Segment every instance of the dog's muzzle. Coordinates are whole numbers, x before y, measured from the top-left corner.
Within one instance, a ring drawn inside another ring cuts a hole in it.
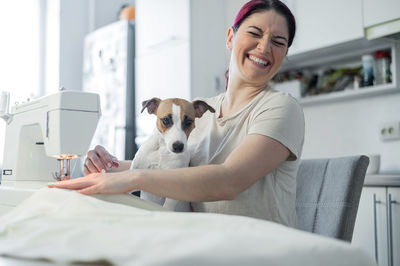
[[[176,153],[181,153],[184,149],[184,144],[181,142],[177,141],[172,144],[173,152]]]

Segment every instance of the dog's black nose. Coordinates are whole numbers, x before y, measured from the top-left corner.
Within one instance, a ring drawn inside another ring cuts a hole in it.
[[[178,153],[182,152],[184,148],[184,144],[181,142],[175,141],[177,142],[174,142],[172,146],[173,150],[173,152]]]

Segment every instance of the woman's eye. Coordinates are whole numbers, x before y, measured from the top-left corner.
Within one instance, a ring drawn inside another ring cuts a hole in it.
[[[259,37],[260,35],[260,34],[253,32],[247,32],[250,34],[254,36]]]
[[[282,43],[277,41],[273,41],[274,44],[278,46],[284,46],[285,44],[286,43]]]
[[[162,122],[165,126],[169,126],[170,124],[170,119],[167,117],[163,118],[162,117]]]

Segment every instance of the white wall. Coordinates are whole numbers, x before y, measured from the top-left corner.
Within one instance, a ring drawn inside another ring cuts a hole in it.
[[[60,0],[60,38],[59,87],[63,86],[68,89],[81,90],[82,86],[83,47],[84,41],[84,37],[90,32],[103,26],[116,21],[118,12],[123,4],[134,4],[135,0]],[[53,91],[59,89],[55,87]],[[48,90],[46,93],[52,92]]]
[[[89,8],[88,1],[76,0],[60,0],[60,41],[59,74],[59,87],[64,87],[68,89],[77,90],[81,90],[82,78],[83,38],[88,32],[88,12]]]
[[[226,28],[225,24],[220,22],[225,20],[225,15],[226,5],[224,0],[192,0],[190,3],[191,18],[190,33],[190,49],[191,53],[190,57],[191,81],[191,98],[204,97],[212,97],[225,91],[225,79],[224,75],[228,65],[227,63],[225,51],[227,51],[226,46]],[[208,14],[206,20],[204,14]]]
[[[306,120],[306,133],[303,154],[303,158],[313,158],[330,157],[359,154],[375,154],[377,153],[381,155],[381,172],[392,173],[400,172],[400,141],[382,142],[379,137],[379,128],[382,123],[394,121],[400,121],[400,94],[383,95],[379,96],[334,103],[305,107],[303,108]]]

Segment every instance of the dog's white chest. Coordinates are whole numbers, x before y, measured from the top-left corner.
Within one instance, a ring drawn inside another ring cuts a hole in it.
[[[189,155],[188,149],[180,153],[173,153],[167,150],[166,146],[163,141],[156,131],[138,150],[131,165],[131,169],[172,169],[186,167],[189,165],[190,156]],[[148,200],[163,206],[167,209],[181,211],[190,211],[190,205],[188,202],[184,202],[163,198],[144,191],[141,191],[141,198],[147,200]]]
[[[142,145],[136,154],[132,164],[131,169],[172,169],[186,167],[189,165],[190,156],[188,150],[181,153],[172,153],[168,151],[163,141],[158,138],[157,134],[159,133],[155,133]]]

